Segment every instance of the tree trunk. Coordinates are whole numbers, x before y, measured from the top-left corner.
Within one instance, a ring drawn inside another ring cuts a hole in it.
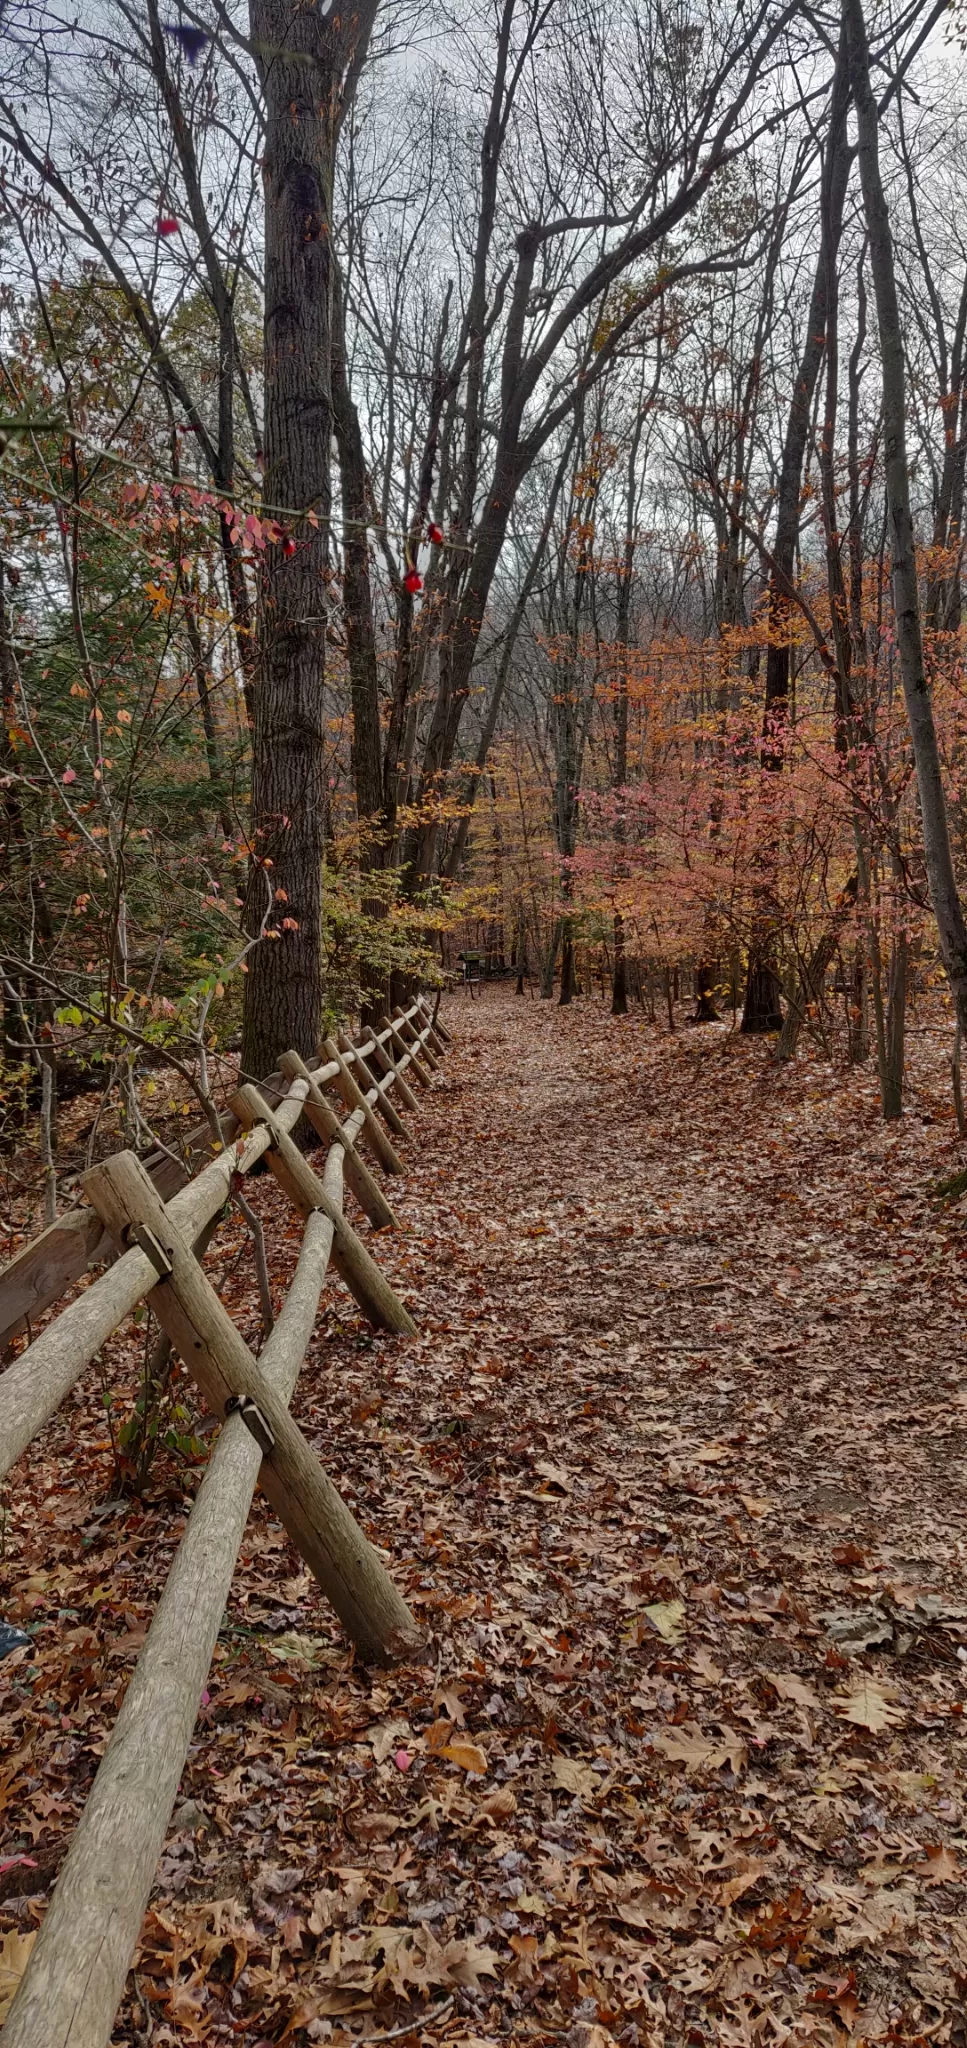
[[[624,922],[620,912],[615,910],[613,922],[614,950],[614,970],[612,988],[611,1014],[617,1016],[628,1015],[628,982],[624,927]]]
[[[575,951],[573,934],[569,917],[564,920],[564,931],[562,943],[559,1006],[570,1006],[576,992]]]
[[[771,956],[770,950],[751,952],[749,958],[744,1006],[740,1030],[742,1034],[762,1034],[782,1029],[781,984]]]
[[[716,977],[716,967],[710,963],[700,963],[695,969],[695,987],[696,1009],[691,1019],[692,1024],[721,1021],[714,1000],[714,989]]]
[[[294,11],[285,0],[249,0],[250,30],[260,69],[265,115],[262,167],[265,198],[264,384],[265,503],[287,528],[290,552],[282,544],[265,550],[260,576],[252,806],[252,866],[244,919],[249,936],[267,931],[250,955],[243,1020],[242,1071],[260,1077],[275,1067],[284,1049],[310,1056],[317,1050],[322,1015],[321,872],[324,844],[324,689],[327,598],[327,541],[330,495],[332,305],[331,234],[333,169],[338,126],[353,91],[379,0],[361,0],[348,17],[322,11],[320,0],[307,0]]]
[[[664,970],[664,983],[669,1029],[673,1034],[676,1028],[674,1010],[673,980],[671,971],[667,966]]]
[[[629,448],[625,485],[625,535],[617,598],[615,644],[617,661],[615,680],[615,747],[613,785],[616,803],[614,835],[619,852],[618,880],[624,872],[625,819],[622,804],[628,778],[629,699],[628,692],[628,648],[631,614],[632,583],[636,541],[635,522],[640,490],[638,457],[646,414],[643,405],[639,411]],[[613,1015],[627,1015],[628,1001],[624,921],[620,911],[615,907],[613,919],[615,961],[611,1010]]]
[[[831,284],[835,282],[837,253],[841,236],[850,162],[845,126],[850,92],[845,30],[841,35],[831,96],[829,126],[822,181],[820,249],[814,274],[804,340],[786,426],[780,472],[768,596],[769,628],[761,764],[768,773],[782,771],[786,745],[785,729],[789,713],[791,650],[788,625],[789,587],[794,577],[801,516],[802,473],[815,391],[825,349]],[[741,1031],[750,1035],[782,1028],[781,985],[775,959],[776,907],[766,888],[750,947]]]
[[[829,287],[841,234],[851,155],[846,144],[846,119],[849,97],[849,80],[845,32],[840,41],[830,105],[829,128],[823,176],[822,231],[802,350],[788,416],[781,464],[769,586],[770,641],[767,654],[763,753],[764,765],[781,766],[790,681],[791,651],[787,625],[788,585],[794,575],[801,514],[802,471],[809,432],[812,404],[825,347]]]
[[[902,1108],[909,945],[906,933],[902,931],[895,936],[891,948],[887,993],[885,1053],[881,1075],[881,1103],[883,1118],[887,1121],[897,1120],[902,1114]]]
[[[831,924],[821,936],[802,973],[789,1003],[778,1046],[778,1058],[785,1060],[795,1058],[799,1037],[809,1004],[820,1000],[826,974],[838,948],[843,925],[852,914],[857,895],[858,881],[854,874],[847,882],[837,904]]]
[[[892,551],[892,574],[897,650],[916,767],[927,875],[943,960],[949,978],[958,1022],[967,1029],[967,928],[954,872],[936,729],[924,667],[905,431],[906,382],[902,331],[896,285],[892,234],[879,165],[877,108],[871,85],[862,0],[844,0],[844,17],[848,31],[852,87],[857,115],[859,163],[877,310],[883,383],[883,419],[887,499]]]
[[[260,57],[266,118],[263,172],[265,199],[265,498],[292,531],[294,554],[280,545],[266,550],[260,577],[252,807],[252,868],[246,910],[246,930],[254,937],[265,922],[266,935],[251,953],[244,1012],[242,1070],[259,1078],[277,1065],[280,1054],[291,1047],[307,1058],[317,1051],[322,1015],[321,874],[324,841],[323,768],[327,524],[330,504],[331,393],[330,389],[331,309],[330,242],[333,130],[317,62],[329,69],[328,33],[314,5],[292,13],[282,0],[250,0],[250,27],[256,49],[271,45],[272,55]],[[283,916],[298,927],[281,930]],[[310,510],[322,523],[307,524]]]
[[[550,1001],[553,997],[554,981],[558,947],[561,941],[563,923],[559,918],[555,923],[542,961],[540,994],[542,1000]]]
[[[470,827],[472,810],[489,756],[506,688],[511,672],[516,642],[544,556],[553,525],[560,494],[577,431],[576,426],[568,437],[556,471],[540,532],[525,574],[507,627],[499,666],[493,685],[474,767],[468,772],[460,801],[464,814],[460,819],[442,871],[450,881],[457,877],[465,851]]]
[[[386,850],[380,839],[383,799],[378,664],[369,563],[367,477],[360,422],[350,388],[347,370],[341,283],[337,275],[333,283],[332,394],[338,453],[343,521],[343,594],[352,708],[352,762],[358,820],[363,836],[361,858],[364,866],[382,867]]]
[[[850,998],[849,1034],[849,1057],[851,1065],[865,1063],[869,1053],[868,1005],[868,967],[863,946],[858,942],[853,953]]]

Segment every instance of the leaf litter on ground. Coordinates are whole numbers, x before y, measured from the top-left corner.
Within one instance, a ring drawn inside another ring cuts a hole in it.
[[[404,1228],[379,1253],[420,1323],[410,1344],[373,1335],[337,1284],[327,1293],[295,1412],[427,1629],[426,1662],[389,1673],[362,1670],[280,1528],[256,1501],[115,2041],[121,2044],[412,2041],[600,2044],[962,2042],[967,1844],[962,1741],[967,1626],[963,1564],[962,1218],[927,1198],[957,1159],[941,1039],[914,1033],[908,1111],[899,1126],[880,1123],[872,1075],[809,1058],[778,1072],[766,1048],[716,1030],[676,1035],[578,1003],[570,1012],[490,991],[447,1006],[455,1041],[429,1094],[395,1199]],[[31,1640],[5,1660],[0,1725],[0,1993],[15,1983],[110,1728],[202,1467],[162,1457],[141,1503],[118,1488],[109,1425],[133,1397],[143,1335],[128,1328],[16,1470],[7,1493],[3,1611]],[[256,1343],[260,1311],[243,1234],[227,1227],[209,1258],[231,1314]],[[253,1182],[281,1298],[301,1233],[269,1179]]]

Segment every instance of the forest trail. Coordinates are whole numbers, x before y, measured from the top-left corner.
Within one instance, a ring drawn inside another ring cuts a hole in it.
[[[335,2042],[381,2038],[471,2044],[565,2039],[569,2045],[962,2040],[967,1850],[962,1760],[965,1438],[958,1211],[938,1215],[925,1188],[956,1165],[941,1034],[915,1037],[908,1116],[884,1128],[871,1075],[809,1060],[778,1075],[766,1047],[711,1029],[669,1033],[581,1002],[569,1012],[488,988],[444,1012],[455,1041],[435,1080],[396,1200],[406,1234],[380,1244],[421,1325],[411,1346],[373,1337],[333,1292],[300,1389],[299,1414],[431,1633],[426,1664],[389,1674],[356,1670],[320,1597],[262,1507],[253,1518],[118,2041]],[[6,1835],[45,1862],[80,1802],[112,1698],[178,1519],[178,1499],[91,1518],[92,1483],[111,1494],[96,1390],[18,1474],[12,1619],[57,1598],[73,1616],[38,1634],[40,1682],[5,1714],[0,1733],[29,1764],[7,1794]],[[30,1927],[41,1903],[8,1875],[2,1927]],[[45,1487],[69,1435],[75,1466]]]

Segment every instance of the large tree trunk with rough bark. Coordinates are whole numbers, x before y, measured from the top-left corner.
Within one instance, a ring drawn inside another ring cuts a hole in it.
[[[250,29],[261,78],[266,123],[262,162],[265,200],[264,392],[264,503],[286,528],[286,540],[265,552],[260,578],[252,808],[252,864],[245,918],[248,934],[264,933],[250,956],[244,1015],[242,1068],[257,1077],[271,1070],[287,1048],[308,1056],[317,1050],[322,1012],[321,873],[324,845],[324,694],[331,436],[332,265],[331,236],[333,166],[338,126],[357,76],[379,0],[367,0],[343,14],[323,11],[321,1],[250,0]]]
[[[266,118],[263,173],[265,199],[264,412],[265,500],[285,525],[288,541],[267,551],[260,578],[252,804],[252,867],[246,914],[246,929],[253,936],[269,913],[263,937],[249,958],[241,1065],[247,1074],[264,1075],[290,1047],[309,1057],[317,1050],[322,1008],[321,875],[323,852],[323,706],[326,624],[326,541],[330,496],[331,203],[332,122],[316,60],[326,57],[327,27],[314,5],[292,12],[282,0],[250,0],[251,34],[260,56]]]

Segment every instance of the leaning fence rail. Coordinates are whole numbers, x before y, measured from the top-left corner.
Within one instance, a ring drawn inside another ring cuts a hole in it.
[[[414,1326],[343,1210],[344,1180],[378,1229],[392,1226],[392,1209],[355,1145],[364,1136],[383,1166],[401,1163],[375,1113],[386,1116],[391,1087],[415,1107],[406,1073],[425,1086],[449,1035],[420,999],[353,1043],[326,1041],[321,1062],[311,1069],[294,1052],[260,1090],[242,1088],[234,1099],[221,1154],[167,1200],[147,1164],[123,1153],[91,1171],[84,1183],[98,1225],[85,1224],[92,1243],[107,1233],[120,1245],[116,1263],[74,1300],[0,1377],[0,1473],[10,1468],[80,1378],[99,1347],[141,1300],[147,1300],[223,1424],[34,1948],[3,2029],[3,2048],[106,2048],[150,1894],[256,1485],[266,1492],[364,1655],[385,1661],[416,1642],[415,1623],[388,1574],[288,1413],[331,1263],[376,1323],[402,1332]],[[199,1240],[228,1198],[233,1174],[246,1174],[262,1156],[306,1221],[296,1270],[277,1321],[256,1361],[198,1263]],[[303,1114],[330,1145],[321,1179],[289,1136]],[[334,1087],[349,1115],[341,1122],[323,1090]]]

